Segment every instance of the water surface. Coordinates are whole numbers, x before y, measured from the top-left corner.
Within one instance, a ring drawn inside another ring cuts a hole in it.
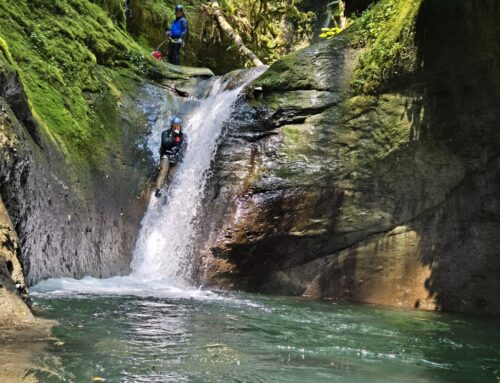
[[[117,296],[121,283],[87,280],[84,282],[60,282],[39,287],[35,299],[39,312],[46,318],[58,320],[60,324],[53,329],[54,337],[43,350],[35,349],[32,358],[36,367],[31,372],[42,382],[88,382],[97,377],[113,382],[345,382],[497,382],[500,375],[500,327],[498,320],[445,314],[390,309],[361,305],[336,304],[325,301],[225,293],[215,293],[171,286],[167,281],[150,290],[138,283]]]

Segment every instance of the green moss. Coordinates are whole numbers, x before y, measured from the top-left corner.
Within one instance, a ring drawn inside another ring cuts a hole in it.
[[[417,63],[415,41],[415,22],[422,0],[383,0],[370,8],[359,18],[348,32],[351,44],[354,48],[363,48],[364,52],[360,55],[358,64],[353,74],[352,87],[354,93],[372,93],[396,80],[414,74],[417,68]]]
[[[19,73],[38,123],[61,148],[68,160],[74,164],[82,162],[97,166],[103,165],[108,148],[113,144],[119,120],[108,120],[108,116],[115,115],[116,101],[111,91],[117,73],[127,72],[131,74],[143,75],[152,68],[162,73],[162,77],[179,77],[165,66],[149,57],[149,52],[140,47],[127,32],[117,26],[102,8],[87,0],[21,0],[14,2],[0,2],[0,57],[11,64]]]
[[[174,17],[174,2],[161,1],[157,0],[138,0],[137,3],[141,6],[144,11],[144,14],[146,18],[146,22],[150,24],[160,24],[168,20],[172,20]]]
[[[396,94],[386,94],[381,96],[362,95],[346,99],[342,102],[327,109],[321,113],[310,116],[301,124],[286,125],[280,128],[283,136],[283,144],[279,153],[281,161],[280,165],[272,173],[293,185],[327,184],[333,180],[343,180],[342,187],[347,187],[358,178],[373,171],[374,165],[411,141],[412,122],[406,114],[407,97]]]
[[[90,0],[97,4],[106,11],[110,18],[115,21],[121,26],[125,26],[126,22],[125,12],[124,5],[124,0]]]
[[[137,38],[141,37],[148,40],[148,44],[155,47],[165,40],[166,23],[174,18],[173,3],[167,2],[163,0],[136,0],[131,3],[131,15],[128,21],[128,30]]]
[[[4,39],[3,40],[0,36],[0,53],[1,53],[3,58],[8,64],[13,65],[14,65],[14,61],[11,54],[8,46]]]

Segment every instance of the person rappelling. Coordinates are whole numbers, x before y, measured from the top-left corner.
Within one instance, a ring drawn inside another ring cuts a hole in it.
[[[168,60],[171,64],[178,65],[180,64],[180,53],[181,49],[184,44],[188,31],[188,22],[185,16],[184,9],[182,5],[175,5],[175,13],[176,19],[172,23],[169,28],[167,24],[167,30],[166,34],[169,41],[168,56]]]
[[[187,138],[186,134],[182,132],[183,122],[181,118],[176,116],[171,120],[171,127],[163,132],[161,137],[160,156],[160,171],[157,179],[155,195],[157,198],[161,197],[161,191],[172,167],[176,165],[182,160],[187,148]]]

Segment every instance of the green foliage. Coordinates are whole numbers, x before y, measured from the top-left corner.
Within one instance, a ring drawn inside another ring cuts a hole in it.
[[[87,160],[99,164],[105,154],[106,143],[111,142],[116,132],[107,125],[102,123],[102,116],[96,112],[103,104],[103,100],[110,104],[109,98],[110,86],[118,73],[124,70],[140,72],[154,64],[147,62],[146,53],[125,32],[117,27],[100,7],[86,0],[18,0],[14,2],[0,1],[0,52],[18,71],[27,93],[36,119],[65,150],[70,160]]]
[[[272,63],[291,51],[292,46],[298,48],[306,46],[312,33],[313,20],[316,16],[311,12],[302,12],[300,8],[301,0],[294,0],[290,1],[282,0],[225,0],[220,3],[230,24],[238,31],[249,47],[268,63]]]
[[[322,28],[322,33],[320,36],[321,38],[330,39],[336,36],[345,29],[352,24],[352,20],[348,19],[348,25],[346,25],[344,29],[340,27],[341,10],[340,1],[336,0],[329,3],[331,20],[335,26],[327,28]]]
[[[359,56],[359,61],[354,73],[352,88],[355,93],[372,93],[381,87],[390,85],[391,81],[414,73],[417,66],[415,40],[415,20],[422,0],[382,0],[369,8],[360,18],[356,20],[349,32],[351,46],[355,48],[363,48],[363,53]]]
[[[333,22],[334,26],[330,28],[322,28],[323,33],[319,37],[326,39],[330,39],[336,36],[341,32],[351,26],[357,16],[355,14],[351,15],[343,15],[344,12],[341,9],[342,7],[339,0],[334,0],[329,5],[330,9],[331,21]],[[345,26],[341,29],[341,19],[343,16],[346,18],[347,22]]]
[[[374,3],[365,11],[361,17],[357,19],[352,31],[351,45],[358,48],[366,46],[371,43],[372,43],[384,32],[385,32],[390,22],[393,22],[398,13],[401,2],[400,0],[384,0],[378,3]]]
[[[3,58],[8,64],[13,65],[14,63],[13,59],[8,46],[4,39],[0,37],[0,53],[2,54]]]
[[[164,1],[152,0],[137,0],[136,6],[140,6],[144,13],[145,18],[144,22],[152,24],[161,24],[168,20],[173,20],[174,16],[173,6]]]

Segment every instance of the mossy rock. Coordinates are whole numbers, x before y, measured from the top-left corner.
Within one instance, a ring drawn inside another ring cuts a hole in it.
[[[109,125],[96,110],[104,108],[116,108],[116,101],[111,91],[121,74],[137,78],[144,77],[151,71],[160,72],[163,78],[181,78],[199,74],[209,75],[209,72],[177,68],[161,63],[150,56],[150,52],[139,46],[121,26],[108,17],[111,2],[100,3],[107,11],[87,0],[62,0],[55,2],[47,0],[21,1],[13,3],[0,2],[0,16],[3,21],[0,26],[0,57],[18,72],[27,95],[35,118],[44,131],[48,132],[66,155],[67,161],[77,167],[87,163],[99,167],[104,163],[106,150],[116,141],[116,126]]]

